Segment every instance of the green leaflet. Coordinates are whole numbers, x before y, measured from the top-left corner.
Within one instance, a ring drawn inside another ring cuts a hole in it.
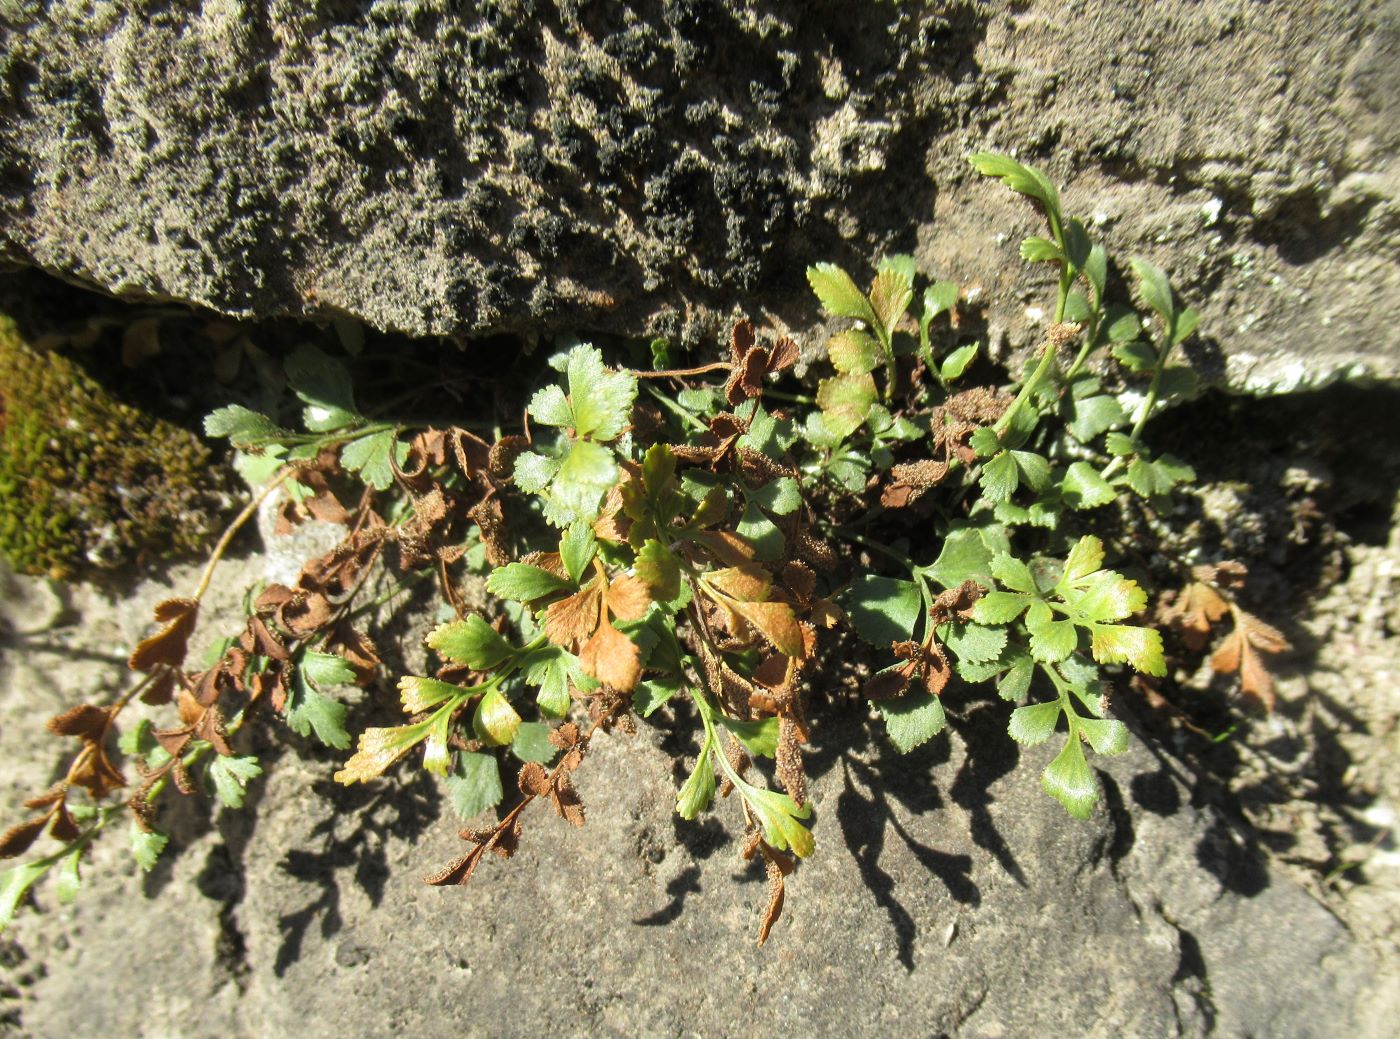
[[[619,437],[629,422],[632,403],[636,395],[636,379],[628,374],[609,370],[603,363],[601,353],[594,347],[582,344],[570,350],[564,364],[568,393],[557,386],[546,387],[537,393],[529,405],[529,412],[534,419],[544,425],[571,429],[573,437],[601,442],[611,441]]]
[[[852,625],[860,637],[872,645],[886,649],[891,642],[910,638],[923,607],[922,598],[917,585],[913,582],[866,574],[853,581],[842,601]]]
[[[487,590],[496,597],[523,602],[529,602],[574,587],[570,581],[544,569],[523,563],[515,562],[493,570],[487,581]]]
[[[1043,772],[1042,784],[1047,793],[1060,802],[1071,816],[1080,819],[1088,819],[1098,798],[1098,786],[1087,762],[1078,735],[1072,732],[1062,749]]]
[[[945,712],[939,699],[921,690],[917,690],[880,705],[880,711],[886,722],[886,730],[892,743],[902,753],[906,753],[928,741],[942,731],[946,721]]]
[[[765,840],[779,850],[789,849],[799,857],[810,856],[815,846],[811,832],[797,820],[810,817],[812,810],[810,802],[799,807],[789,795],[775,791],[759,789],[740,781],[735,783],[744,798],[754,810],[764,832]]]
[[[301,344],[286,360],[284,366],[289,386],[304,403],[303,422],[307,429],[316,432],[335,430],[364,422],[355,408],[350,377],[345,367],[311,344]]]
[[[321,685],[349,684],[354,681],[354,670],[340,657],[324,653],[308,652],[303,655],[300,666],[292,671],[284,714],[288,723],[297,734],[305,737],[314,733],[320,742],[335,749],[345,749],[350,746],[351,738],[345,727],[347,712],[344,705],[321,693],[317,687]]]
[[[56,860],[50,858],[32,862],[21,863],[0,873],[0,933],[12,921],[19,905],[34,884],[52,868]]]
[[[547,764],[557,755],[558,750],[550,741],[551,726],[542,723],[520,722],[511,743],[511,753],[522,761]]]
[[[234,446],[243,449],[259,446],[262,442],[290,435],[290,431],[283,429],[264,416],[240,405],[230,405],[216,410],[204,419],[204,431],[208,437],[227,437]]]
[[[408,459],[409,445],[397,442],[395,430],[389,429],[348,441],[341,450],[341,463],[346,469],[359,474],[366,484],[378,490],[387,489],[393,482],[393,465],[402,466]]]
[[[677,802],[677,812],[685,819],[693,819],[711,803],[715,789],[715,776],[711,742],[707,739],[694,769],[678,793]]]
[[[143,871],[149,872],[155,868],[156,863],[168,844],[168,836],[156,830],[143,830],[134,819],[129,826],[128,836],[132,854]]]
[[[1024,706],[1012,712],[1008,728],[1009,734],[1019,743],[1029,746],[1036,745],[1045,741],[1053,734],[1062,710],[1061,702],[1055,701]]]
[[[723,716],[717,716],[717,720],[737,737],[753,755],[770,758],[775,755],[778,741],[778,719],[774,717],[758,721],[741,721]]]
[[[819,263],[807,268],[806,274],[808,282],[823,307],[834,316],[852,318],[863,321],[873,326],[877,320],[868,300],[845,271],[831,263]]]
[[[263,772],[255,756],[231,757],[215,755],[208,765],[208,776],[214,786],[217,797],[225,806],[236,809],[242,808],[248,783]]]
[[[515,653],[515,649],[480,616],[473,614],[464,621],[456,621],[441,625],[432,631],[425,640],[427,645],[447,659],[463,664],[477,671],[488,671]]]
[[[1060,220],[1060,204],[1058,192],[1053,183],[1036,167],[1018,162],[1006,156],[989,153],[976,153],[968,157],[969,162],[983,175],[1001,179],[1006,186],[1041,203],[1048,214],[1053,214],[1056,220]]]
[[[579,584],[596,554],[597,546],[595,535],[590,524],[577,519],[565,531],[560,541],[560,554],[569,575],[575,585]]]
[[[1006,544],[1005,532],[999,529],[963,527],[951,531],[945,539],[936,560],[924,571],[943,588],[952,589],[970,580],[986,588],[993,587],[992,561],[995,552]]]
[[[462,819],[470,819],[484,811],[497,805],[503,797],[503,790],[498,762],[495,753],[459,752],[454,768],[445,783],[453,809]]]

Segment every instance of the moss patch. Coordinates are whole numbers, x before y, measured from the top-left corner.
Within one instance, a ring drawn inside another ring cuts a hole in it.
[[[0,315],[0,551],[21,571],[64,578],[86,570],[111,568],[156,555],[177,555],[197,550],[209,539],[224,501],[209,452],[193,433],[113,399],[75,363],[59,354],[38,350],[25,341],[9,318]]]

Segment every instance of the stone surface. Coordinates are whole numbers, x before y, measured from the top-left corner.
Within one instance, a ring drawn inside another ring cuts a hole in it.
[[[220,1],[129,6],[6,0],[0,33],[0,256],[125,295],[186,300],[239,316],[347,314],[417,335],[539,334],[553,329],[664,333],[697,342],[739,309],[808,335],[819,320],[800,277],[806,263],[829,258],[860,272],[883,249],[914,251],[927,271],[982,290],[993,339],[1020,347],[1033,341],[1049,285],[1016,259],[1015,244],[1036,223],[1028,208],[971,174],[962,157],[973,149],[1003,149],[1044,165],[1111,248],[1163,263],[1205,315],[1195,360],[1239,389],[1291,389],[1350,374],[1400,375],[1400,350],[1390,316],[1399,304],[1400,3],[1210,1],[1042,0],[1013,4],[736,4],[403,0],[363,4]]]
[[[1052,748],[1019,751],[1004,735],[1006,705],[952,700],[952,733],[904,758],[892,753],[859,706],[837,710],[817,729],[810,759],[818,852],[790,879],[787,911],[764,949],[752,945],[766,891],[761,873],[737,857],[733,804],[690,824],[673,815],[677,755],[693,754],[694,718],[661,716],[634,736],[601,736],[577,776],[590,821],[578,832],[542,810],[529,812],[522,850],[512,862],[488,861],[466,889],[430,889],[418,879],[459,852],[455,822],[423,775],[344,789],[329,780],[338,757],[244,733],[268,772],[251,786],[248,811],[207,816],[197,802],[178,802],[161,817],[179,849],[147,877],[136,872],[120,837],[100,843],[79,902],[65,910],[41,889],[42,916],[27,910],[0,942],[7,998],[0,1002],[0,1033],[56,1039],[73,1035],[319,1037],[439,1034],[717,1036],[745,1034],[1011,1036],[1385,1036],[1395,1008],[1394,966],[1265,858],[1249,826],[1193,799],[1193,780],[1177,761],[1142,744],[1106,765],[1104,803],[1089,823],[1074,823],[1039,791],[1038,773]],[[194,581],[193,569],[179,569],[118,599],[78,586],[46,637],[10,635],[0,667],[0,781],[13,805],[56,749],[40,732],[45,716],[93,688],[112,689],[122,676],[120,657],[99,650],[139,637],[151,602]],[[263,573],[259,558],[225,564],[201,639],[213,639],[237,613],[240,583]]]

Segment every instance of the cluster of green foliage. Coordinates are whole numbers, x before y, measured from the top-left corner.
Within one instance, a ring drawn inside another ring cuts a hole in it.
[[[959,289],[947,281],[923,285],[912,257],[885,257],[867,291],[830,263],[810,267],[807,278],[833,329],[804,387],[778,388],[799,359],[796,344],[737,325],[726,359],[684,370],[665,369],[666,345],[655,343],[653,371],[609,367],[598,348],[576,343],[551,359],[559,378],[530,399],[528,435],[495,437],[370,420],[357,409],[347,369],[324,352],[305,346],[286,361],[287,382],[302,402],[304,432],[294,432],[243,406],[211,414],[206,429],[234,443],[239,469],[256,485],[280,473],[294,506],[347,524],[345,545],[305,569],[300,586],[251,594],[247,631],[219,647],[200,673],[184,670],[184,649],[199,597],[165,603],[164,631],[139,647],[131,665],[180,704],[180,727],[130,732],[121,746],[143,762],[132,840],[145,866],[164,845],[151,807],[169,775],[181,790],[208,789],[234,808],[261,767],[228,744],[253,708],[267,703],[298,731],[342,750],[353,742],[337,684],[373,685],[379,662],[368,635],[348,630],[361,611],[350,604],[390,544],[403,574],[438,580],[448,618],[426,639],[441,667],[397,680],[402,723],[364,728],[336,779],[368,783],[410,757],[443,783],[445,795],[464,819],[497,808],[494,825],[463,831],[471,849],[432,880],[465,883],[487,849],[509,856],[519,838],[522,807],[540,798],[577,826],[584,811],[570,780],[595,732],[666,712],[694,721],[699,751],[676,795],[676,811],[689,820],[710,809],[718,790],[736,793],[748,857],[761,854],[773,888],[760,939],[779,915],[784,876],[816,846],[800,751],[829,698],[812,694],[825,646],[857,642],[868,673],[851,692],[872,702],[894,747],[905,752],[936,737],[947,723],[942,697],[952,682],[989,689],[1008,702],[1008,737],[1028,746],[1065,734],[1043,777],[1045,790],[1077,818],[1090,814],[1099,792],[1084,749],[1113,755],[1127,748],[1128,730],[1108,715],[1112,682],[1126,671],[1162,677],[1167,667],[1161,634],[1147,619],[1148,592],[1112,564],[1127,512],[1155,507],[1193,472],[1144,442],[1145,425],[1168,402],[1194,391],[1191,373],[1172,356],[1197,323],[1158,268],[1134,259],[1132,292],[1113,284],[1109,259],[1039,171],[999,155],[973,155],[973,166],[1032,201],[1047,230],[1022,242],[1022,257],[1055,269],[1054,319],[1022,375],[1008,386],[959,326]],[[116,711],[54,721],[99,756]],[[31,862],[0,880],[0,921],[41,873]],[[484,571],[489,602],[474,610],[460,600],[453,573]],[[52,791],[20,839],[5,835],[11,854],[67,809]],[[103,796],[117,784],[88,760],[69,780]],[[88,829],[63,823],[73,863],[111,808]],[[361,504],[343,508],[333,486],[349,479]],[[520,799],[509,798],[502,768],[513,759]]]
[[[59,354],[29,346],[10,319],[0,316],[0,551],[18,571],[62,577],[97,568],[194,552],[205,548],[219,509],[218,481],[211,476],[210,453],[196,435],[114,399],[75,363]]]

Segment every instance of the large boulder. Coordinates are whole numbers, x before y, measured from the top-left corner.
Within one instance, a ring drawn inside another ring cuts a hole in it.
[[[1400,7],[1394,1],[1340,4],[1098,0],[1009,4],[707,3],[679,0],[622,5],[570,0],[177,3],[122,5],[12,0],[0,25],[0,257],[125,295],[184,300],[240,316],[345,314],[416,335],[536,334],[554,329],[665,333],[694,343],[742,309],[808,334],[819,318],[800,278],[806,263],[829,258],[858,272],[883,250],[914,251],[927,271],[982,290],[995,340],[1021,346],[1033,340],[1047,281],[1018,261],[1015,242],[1036,223],[1029,209],[973,175],[962,158],[970,149],[1001,148],[1042,164],[1067,187],[1066,201],[1121,253],[1141,253],[1169,268],[1205,316],[1197,358],[1239,389],[1289,389],[1347,376],[1400,374],[1393,313],[1400,304],[1396,235],[1400,220]]]

